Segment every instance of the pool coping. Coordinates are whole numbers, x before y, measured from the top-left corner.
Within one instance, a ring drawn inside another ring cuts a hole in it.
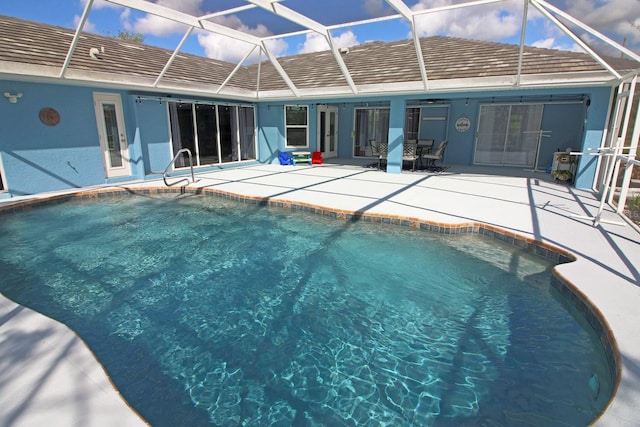
[[[555,288],[564,295],[585,319],[597,334],[604,349],[613,383],[612,393],[603,410],[590,424],[596,424],[605,414],[615,400],[622,377],[622,363],[620,351],[614,334],[604,315],[580,288],[557,270],[558,265],[577,261],[578,257],[570,251],[555,245],[497,226],[477,221],[471,221],[464,223],[448,223],[407,216],[371,213],[333,208],[321,205],[274,197],[252,196],[218,189],[189,186],[183,187],[162,187],[144,184],[133,186],[112,187],[83,190],[17,202],[0,206],[0,215],[14,213],[42,206],[53,205],[75,199],[85,200],[124,195],[185,194],[211,196],[256,205],[275,208],[294,210],[345,221],[359,221],[420,229],[425,231],[451,235],[464,234],[478,234],[494,239],[549,260],[555,263],[552,272],[556,279]],[[140,415],[121,397],[125,404],[138,416]],[[109,378],[112,388],[118,390]],[[93,355],[99,365],[99,360]]]

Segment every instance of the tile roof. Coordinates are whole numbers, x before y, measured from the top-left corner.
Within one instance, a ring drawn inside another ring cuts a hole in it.
[[[155,81],[174,51],[84,32],[79,40],[65,77],[71,79],[94,81],[109,81],[151,90]],[[489,77],[512,76],[517,74],[519,45],[437,36],[419,39],[429,82]],[[70,29],[0,15],[0,76],[25,64],[38,68],[25,73],[40,76],[56,77],[63,65],[75,31]],[[392,42],[370,42],[352,47],[341,55],[355,86],[399,84],[412,84],[419,89],[422,81],[416,50],[411,39]],[[236,67],[235,64],[180,52],[162,78],[158,89],[172,88],[176,91],[193,89],[207,95],[215,93]],[[341,90],[348,95],[348,82],[331,51],[324,51],[278,58],[279,63],[297,89],[320,92],[328,89]],[[524,46],[522,75],[565,74],[569,76],[584,72],[605,73],[605,68],[587,54]],[[289,91],[287,84],[271,62],[240,67],[220,93],[255,98],[258,84],[261,94],[271,91]],[[612,63],[618,70],[625,71],[639,68],[637,61],[617,60]],[[89,54],[90,48],[99,48],[99,59],[92,58]]]

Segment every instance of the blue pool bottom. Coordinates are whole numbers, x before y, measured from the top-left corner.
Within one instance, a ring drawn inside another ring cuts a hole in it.
[[[550,262],[477,235],[439,236],[404,228],[332,220],[205,197],[187,196],[142,197],[132,196],[89,202],[72,202],[3,217],[0,234],[3,245],[13,249],[2,254],[0,272],[6,279],[0,291],[11,298],[68,324],[89,344],[127,400],[153,425],[323,425],[515,425],[586,424],[602,410],[611,393],[611,381],[605,355],[595,335],[551,285]]]

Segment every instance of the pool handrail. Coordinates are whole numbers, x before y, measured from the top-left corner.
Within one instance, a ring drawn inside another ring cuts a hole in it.
[[[188,178],[184,178],[170,184],[167,180],[167,174],[169,170],[174,164],[175,162],[182,153],[185,152],[188,154],[190,170],[191,170],[192,182],[195,182],[194,170],[193,169],[192,155],[190,149],[185,148],[178,150],[178,151],[170,162],[165,169],[163,173],[163,180],[166,186],[169,187],[175,185],[184,181],[188,184],[189,182]]]

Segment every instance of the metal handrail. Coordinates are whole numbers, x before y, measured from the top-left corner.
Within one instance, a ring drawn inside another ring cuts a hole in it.
[[[184,178],[171,184],[167,182],[167,172],[173,165],[180,155],[185,151],[188,155],[192,178],[192,182],[195,182],[195,179],[193,167],[192,156],[191,152],[188,148],[184,148],[179,150],[169,164],[168,164],[163,173],[163,179],[166,186],[171,186],[175,185],[184,181],[188,184],[189,182],[188,178]]]

